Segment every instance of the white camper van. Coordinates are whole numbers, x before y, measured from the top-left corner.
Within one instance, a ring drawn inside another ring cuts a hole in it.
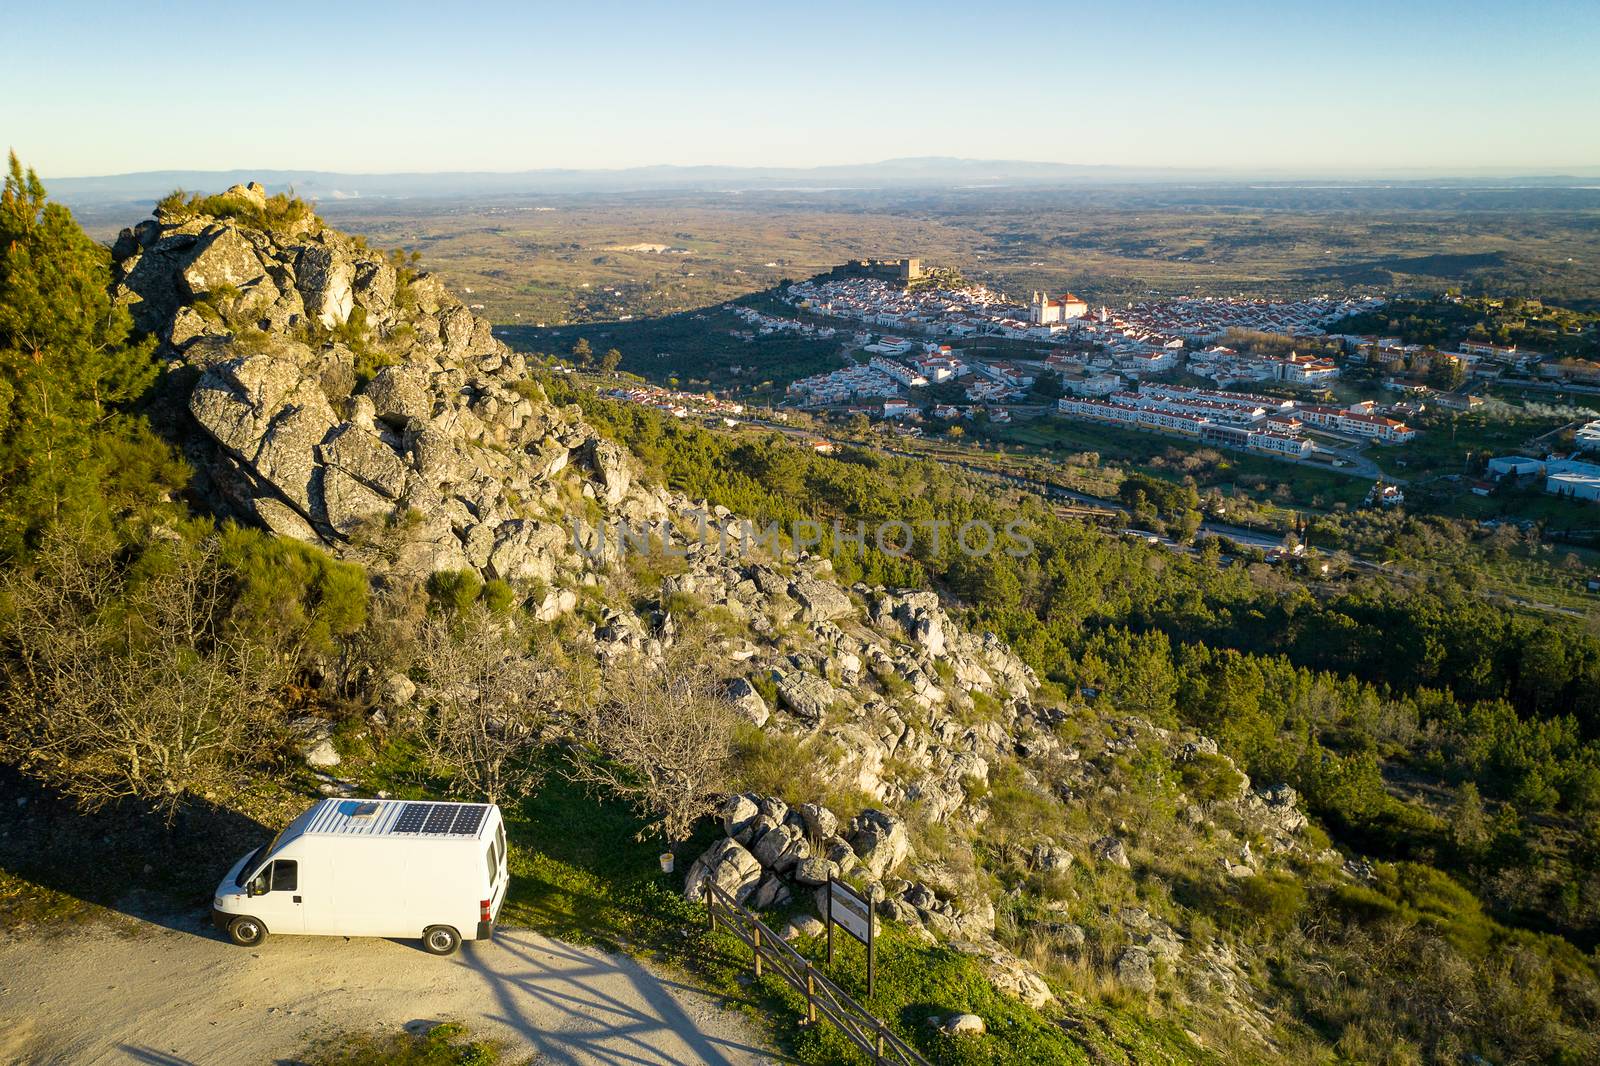
[[[463,939],[489,939],[507,888],[506,840],[501,812],[496,805],[389,800],[325,799],[298,817],[269,843],[239,860],[220,884],[213,903],[213,920],[237,945],[256,946],[268,933],[419,938],[427,951],[441,956],[453,953]]]

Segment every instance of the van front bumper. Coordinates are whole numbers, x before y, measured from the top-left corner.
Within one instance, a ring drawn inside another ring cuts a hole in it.
[[[237,916],[223,911],[213,906],[211,909],[211,921],[214,927],[220,931],[226,931],[230,922]]]

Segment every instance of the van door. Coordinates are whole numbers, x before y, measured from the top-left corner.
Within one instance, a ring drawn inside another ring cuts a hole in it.
[[[339,888],[337,870],[340,855],[336,852],[301,858],[299,875],[301,884],[303,931],[308,934],[331,935],[346,932],[340,927]]]
[[[263,922],[270,933],[302,933],[305,928],[303,893],[300,876],[301,863],[296,859],[275,859],[264,867],[249,884],[248,912]]]

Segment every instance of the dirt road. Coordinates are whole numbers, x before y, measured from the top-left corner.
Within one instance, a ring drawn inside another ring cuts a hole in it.
[[[0,943],[0,1063],[55,1064],[147,1063],[168,1066],[261,1066],[294,1061],[318,1037],[351,1030],[390,1031],[411,1021],[458,1020],[475,1036],[497,1038],[544,1066],[687,1064],[726,1066],[774,1062],[748,1020],[629,958],[567,944],[526,931],[500,930],[491,944],[466,944],[454,958],[430,957],[414,943],[320,937],[275,937],[251,951],[228,944],[200,925],[174,921],[166,927],[140,922],[129,932],[99,927],[53,937],[6,939]]]

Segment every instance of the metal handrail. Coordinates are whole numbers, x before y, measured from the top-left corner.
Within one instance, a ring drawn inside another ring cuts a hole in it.
[[[834,1024],[846,1038],[871,1059],[875,1066],[931,1066],[929,1062],[820,970],[708,877],[703,884],[710,928],[715,931],[719,915],[734,936],[753,950],[753,973],[759,980],[769,967],[807,1000],[807,1022],[814,1024],[821,1014]]]

